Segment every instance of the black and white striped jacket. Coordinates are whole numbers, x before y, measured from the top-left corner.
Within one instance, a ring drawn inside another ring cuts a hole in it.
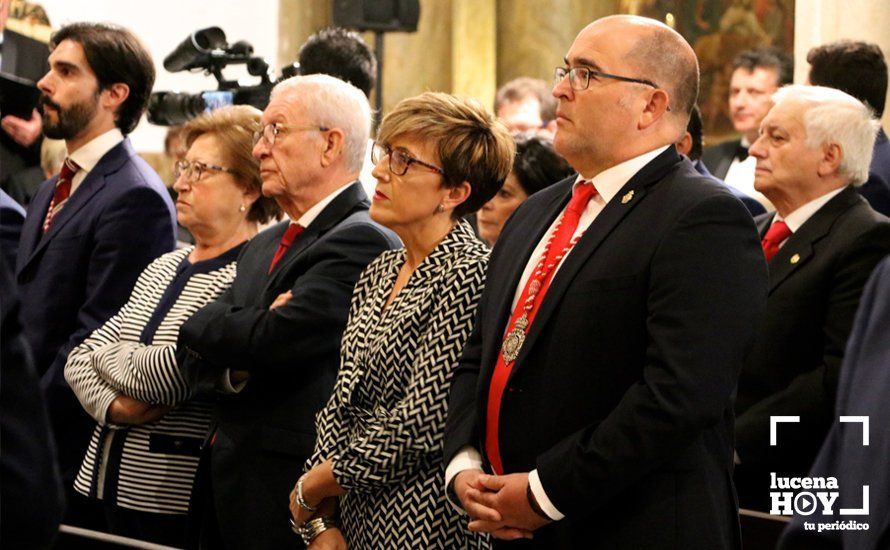
[[[190,389],[180,373],[175,355],[179,327],[197,310],[215,299],[231,285],[236,273],[236,261],[221,262],[211,270],[191,275],[147,344],[140,341],[140,337],[177,273],[179,266],[194,247],[189,247],[163,255],[150,264],[141,274],[129,299],[123,308],[70,353],[65,369],[65,377],[85,409],[98,422],[75,482],[75,489],[85,496],[110,501],[121,507],[155,513],[183,514],[187,511],[200,452],[210,424],[212,407],[209,402],[190,398]],[[110,425],[106,420],[107,407],[120,395],[126,395],[143,402],[173,406],[172,410],[156,422],[130,427]]]

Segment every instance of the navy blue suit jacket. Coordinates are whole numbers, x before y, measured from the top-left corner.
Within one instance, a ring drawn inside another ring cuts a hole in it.
[[[886,467],[890,454],[890,432],[886,428],[886,420],[890,415],[890,401],[886,398],[890,390],[890,371],[887,367],[890,347],[887,331],[890,326],[890,257],[878,265],[865,288],[848,344],[839,383],[832,427],[810,472],[809,476],[834,477],[838,479],[840,495],[833,509],[863,507],[862,485],[869,485],[869,515],[850,518],[834,516],[827,517],[821,514],[821,507],[812,516],[795,516],[782,539],[779,548],[788,549],[842,548],[857,550],[890,548],[890,471]],[[831,523],[851,519],[869,524],[868,531],[825,531],[821,533],[805,531],[803,522]],[[869,446],[863,446],[863,428],[861,423],[839,423],[838,418],[842,415],[871,417],[869,429]]]
[[[711,178],[716,182],[730,190],[734,196],[739,199],[753,216],[757,216],[766,213],[765,207],[758,201],[754,198],[746,194],[740,190],[726,184],[721,180],[712,175],[701,159],[693,161],[693,165],[698,172],[703,175]]]
[[[0,250],[11,272],[15,264],[20,235],[25,216],[25,211],[20,205],[5,192],[0,189]]]
[[[173,205],[159,177],[135,152],[126,138],[102,157],[55,217],[49,231],[44,235],[42,225],[55,188],[57,176],[43,183],[29,206],[18,250],[16,277],[22,299],[21,318],[24,334],[34,353],[35,365],[47,398],[51,420],[56,435],[61,469],[66,482],[72,479],[83,457],[94,422],[83,410],[64,379],[63,371],[68,352],[119,310],[129,295],[138,276],[151,260],[175,247],[175,215]]]
[[[868,201],[872,208],[886,216],[890,216],[890,142],[884,130],[880,129],[875,142],[868,181],[857,189],[864,198]]]

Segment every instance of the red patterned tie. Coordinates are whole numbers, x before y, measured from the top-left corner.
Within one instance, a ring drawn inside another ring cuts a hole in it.
[[[269,268],[268,274],[271,274],[277,264],[289,248],[297,236],[302,232],[304,228],[298,224],[292,222],[288,227],[283,235]]]
[[[57,215],[70,195],[73,177],[81,167],[68,158],[66,158],[61,169],[59,177],[57,181],[53,197],[47,211],[42,231],[46,234],[51,226],[53,218]]]
[[[780,244],[793,233],[784,221],[779,220],[774,222],[768,230],[762,241],[762,247],[767,263],[771,260],[779,250]]]
[[[590,200],[598,193],[595,187],[587,181],[575,186],[572,197],[554,234],[545,248],[544,254],[545,258],[529,278],[512,313],[505,335],[505,341],[509,334],[517,329],[517,321],[525,314],[525,333],[533,321],[546,293],[557,267],[573,245],[572,238],[577,228],[581,216]],[[499,355],[491,380],[488,394],[485,439],[485,448],[488,459],[495,473],[500,475],[504,472],[499,447],[499,415],[502,397],[515,361],[507,359],[503,351]],[[532,301],[528,300],[531,293]]]

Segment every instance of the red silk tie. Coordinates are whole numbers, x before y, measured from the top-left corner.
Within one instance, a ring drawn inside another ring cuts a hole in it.
[[[784,221],[779,220],[774,222],[769,229],[762,240],[762,247],[767,263],[771,260],[779,250],[780,244],[793,233]]]
[[[572,238],[577,228],[581,216],[590,200],[598,193],[595,187],[587,181],[576,186],[571,199],[556,230],[551,237],[542,254],[543,258],[528,279],[507,325],[508,330],[505,334],[505,341],[517,328],[527,332],[542,302],[557,267],[574,244]],[[498,355],[498,359],[490,382],[487,405],[485,443],[485,451],[494,472],[499,475],[504,472],[499,447],[499,416],[502,397],[516,359],[507,359],[503,350]]]
[[[43,233],[48,232],[54,218],[70,195],[74,175],[76,174],[80,167],[68,158],[66,158],[61,169],[59,177],[57,181],[53,197],[46,214],[43,226]]]
[[[282,237],[275,254],[269,267],[268,274],[272,273],[276,265],[287,251],[297,236],[305,229],[297,223],[291,223],[286,230]]]

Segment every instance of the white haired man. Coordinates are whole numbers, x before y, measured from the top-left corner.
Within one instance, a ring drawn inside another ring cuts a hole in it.
[[[853,187],[866,181],[877,127],[870,110],[859,101],[839,90],[821,87],[785,86],[774,95],[775,104],[762,122],[759,136],[749,151],[757,159],[755,188],[769,198],[778,211],[756,218],[771,278],[767,309],[741,374],[736,405],[737,481],[742,507],[764,508],[769,498],[769,472],[788,475],[805,475],[825,437],[833,419],[833,407],[840,367],[862,290],[875,265],[890,252],[890,220],[874,211]],[[781,429],[776,446],[770,446],[770,415],[800,416],[800,422]]]
[[[262,118],[253,153],[259,159],[264,195],[273,197],[290,219],[256,236],[240,254],[236,279],[228,293],[199,311],[180,328],[180,365],[192,381],[223,377],[221,386],[231,394],[219,400],[215,412],[217,426],[210,452],[210,497],[203,512],[202,543],[210,547],[251,548],[282,548],[298,544],[299,538],[289,529],[288,495],[315,443],[314,414],[326,404],[338,372],[340,343],[354,286],[365,266],[383,251],[400,246],[396,235],[369,220],[367,198],[358,180],[372,119],[365,94],[346,82],[321,74],[295,77],[277,85]]]

